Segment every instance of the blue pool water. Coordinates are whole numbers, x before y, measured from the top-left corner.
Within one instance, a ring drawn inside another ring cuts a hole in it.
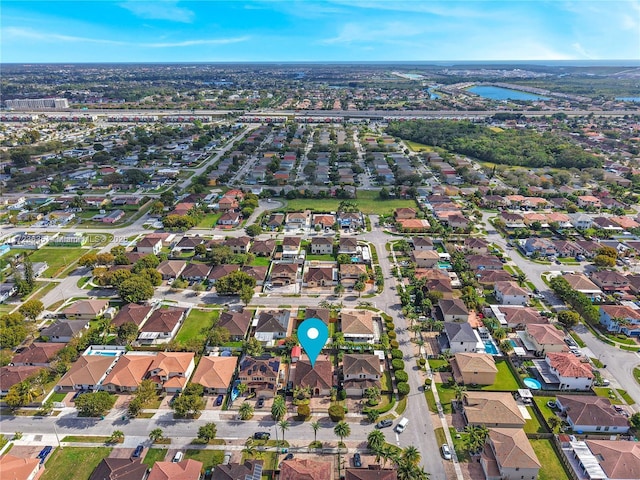
[[[483,85],[478,85],[470,88],[467,90],[481,97],[496,100],[505,100],[509,99],[514,100],[521,100],[525,101],[530,100],[548,100],[548,97],[546,97],[526,92],[508,89],[499,87]]]
[[[110,351],[106,351],[92,350],[90,353],[90,355],[109,356],[114,356],[118,355],[119,352]]]
[[[514,348],[517,347],[518,347],[518,345],[514,340],[510,339],[509,341]]]
[[[533,378],[529,377],[523,379],[523,383],[530,389],[537,390],[541,389],[541,385],[539,381]]]
[[[438,268],[441,269],[451,269],[452,267],[450,263],[448,262],[438,262]]]
[[[490,354],[493,355],[497,355],[498,353],[498,351],[493,343],[489,341],[488,341],[484,343],[485,347],[485,352]]]

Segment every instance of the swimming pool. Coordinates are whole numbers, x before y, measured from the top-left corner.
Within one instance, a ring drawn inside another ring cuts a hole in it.
[[[516,347],[518,347],[518,344],[514,341],[516,340],[510,339],[509,341],[511,345],[515,348]]]
[[[534,390],[539,390],[541,389],[541,385],[539,381],[533,378],[529,377],[523,379],[523,382],[527,388]]]
[[[496,347],[491,341],[488,341],[484,343],[485,347],[485,352],[490,354],[493,355],[497,355],[498,353],[498,351]]]
[[[115,351],[106,351],[96,350],[92,350],[87,354],[90,355],[109,356],[116,356],[123,352]]]
[[[438,262],[438,267],[439,269],[443,269],[450,270],[452,267],[450,263],[448,262]]]

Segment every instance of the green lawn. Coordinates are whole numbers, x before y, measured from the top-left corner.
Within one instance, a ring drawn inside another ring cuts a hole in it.
[[[437,413],[437,408],[434,395],[430,387],[425,388],[425,398],[429,407],[430,411],[434,412],[432,413]]]
[[[392,384],[391,375],[389,371],[385,371],[382,377],[381,378],[381,390],[386,391],[392,391]]]
[[[626,390],[621,389],[617,389],[618,394],[623,398],[628,405],[632,405],[636,403],[634,399],[628,394]]]
[[[87,480],[102,459],[106,458],[110,453],[113,448],[105,447],[84,448],[76,447],[66,447],[63,449],[57,448],[46,463],[46,468],[42,476],[42,480]]]
[[[275,469],[277,465],[276,464],[276,452],[258,452],[254,457],[250,457],[243,453],[241,460],[241,463],[243,463],[247,460],[258,459],[262,459],[264,462],[263,467],[263,471],[270,471]],[[285,458],[281,455],[281,459]]]
[[[69,436],[65,436],[62,440],[62,442],[77,443],[104,443],[111,437],[107,436],[90,436],[74,435]]]
[[[336,260],[334,256],[329,254],[319,255],[321,254],[308,254],[305,258],[309,261],[320,261],[335,262]]]
[[[526,433],[546,433],[547,429],[545,426],[541,425],[536,416],[534,411],[532,407],[526,407],[528,412],[531,417],[531,419],[526,420],[524,427],[523,427]]]
[[[612,404],[619,405],[624,404],[618,397],[615,393],[614,390],[607,387],[595,387],[593,389],[596,394],[601,397],[608,398]]]
[[[198,223],[195,228],[211,228],[215,226],[218,220],[221,216],[221,213],[211,213],[204,215],[202,219]]]
[[[539,480],[569,480],[569,478],[549,439],[540,439],[538,440],[530,440],[532,446],[541,465],[538,477]]]
[[[270,263],[270,258],[268,257],[255,257],[253,261],[251,262],[251,266],[264,266],[268,267]]]
[[[449,362],[447,360],[435,359],[429,359],[428,361],[430,368],[434,371],[438,371],[439,368],[448,365]]]
[[[411,200],[392,199],[388,200],[379,200],[377,191],[369,191],[359,190],[357,193],[357,199],[353,200],[358,206],[363,213],[368,214],[391,215],[396,208],[410,207],[416,207],[415,201]],[[301,199],[287,200],[287,209],[294,211],[298,211],[307,209],[321,212],[337,210],[341,200],[336,198],[329,199]]]
[[[498,373],[494,385],[484,386],[480,389],[485,390],[510,391],[514,391],[520,388],[518,383],[516,379],[511,372],[508,366],[507,361],[504,360],[495,362],[498,369]]]
[[[193,459],[202,462],[205,470],[212,469],[219,464],[224,460],[224,452],[221,450],[200,450],[190,449],[185,451],[185,459]]]
[[[455,394],[454,390],[445,386],[444,384],[438,383],[436,386],[438,393],[441,405],[445,414],[452,413],[451,401],[455,399]]]
[[[50,278],[54,277],[60,273],[71,264],[77,260],[81,256],[92,251],[78,247],[44,247],[30,254],[29,258],[33,263],[46,261],[50,267],[43,273],[42,277],[46,278]]]
[[[150,469],[154,464],[155,462],[160,461],[164,461],[167,451],[166,449],[154,448],[150,448],[144,458],[143,463],[147,465]]]
[[[415,152],[432,152],[433,148],[429,146],[419,143],[407,140],[404,140],[404,142],[409,148],[410,149]]]
[[[208,332],[219,315],[219,310],[207,311],[192,309],[178,333],[175,340],[179,343],[184,343],[192,339],[198,339],[205,340]]]
[[[538,407],[542,415],[546,421],[549,417],[555,416],[555,411],[548,407],[546,404],[547,401],[555,401],[555,397],[549,396],[538,396],[534,396],[534,401]]]

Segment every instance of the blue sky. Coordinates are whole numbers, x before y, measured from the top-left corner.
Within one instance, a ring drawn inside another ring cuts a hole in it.
[[[2,0],[1,43],[1,62],[169,62],[320,61],[431,61],[464,60],[569,60],[640,59],[640,0],[617,1],[506,0],[499,1],[357,0],[172,1],[168,0],[20,1]]]

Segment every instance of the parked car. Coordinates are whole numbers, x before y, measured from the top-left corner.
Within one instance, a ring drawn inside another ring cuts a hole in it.
[[[132,455],[133,459],[134,458],[140,457],[143,451],[144,447],[141,443],[140,445],[137,446]]]
[[[266,432],[255,432],[253,436],[254,439],[257,440],[269,440],[270,436],[270,433]]]
[[[441,447],[442,456],[447,460],[451,460],[452,459],[452,455],[449,447],[447,444],[443,444]]]
[[[177,463],[181,461],[182,460],[184,455],[183,452],[179,451],[174,455],[174,456],[172,460],[173,463]]]
[[[394,421],[390,420],[386,419],[388,420],[382,420],[376,424],[376,428],[380,429],[392,426],[393,422]]]
[[[215,405],[217,406],[221,406],[223,402],[224,398],[224,395],[218,395],[217,399],[216,397]]]
[[[355,453],[353,457],[353,461],[354,467],[360,468],[361,466],[362,468],[361,456],[359,453]]]
[[[262,408],[264,406],[265,400],[264,398],[259,398],[257,401],[256,408]]]
[[[294,454],[293,453],[289,453],[285,456],[284,460],[292,460],[294,458]]]
[[[551,400],[546,402],[547,407],[553,409],[557,408],[557,405],[555,401],[554,401]]]

